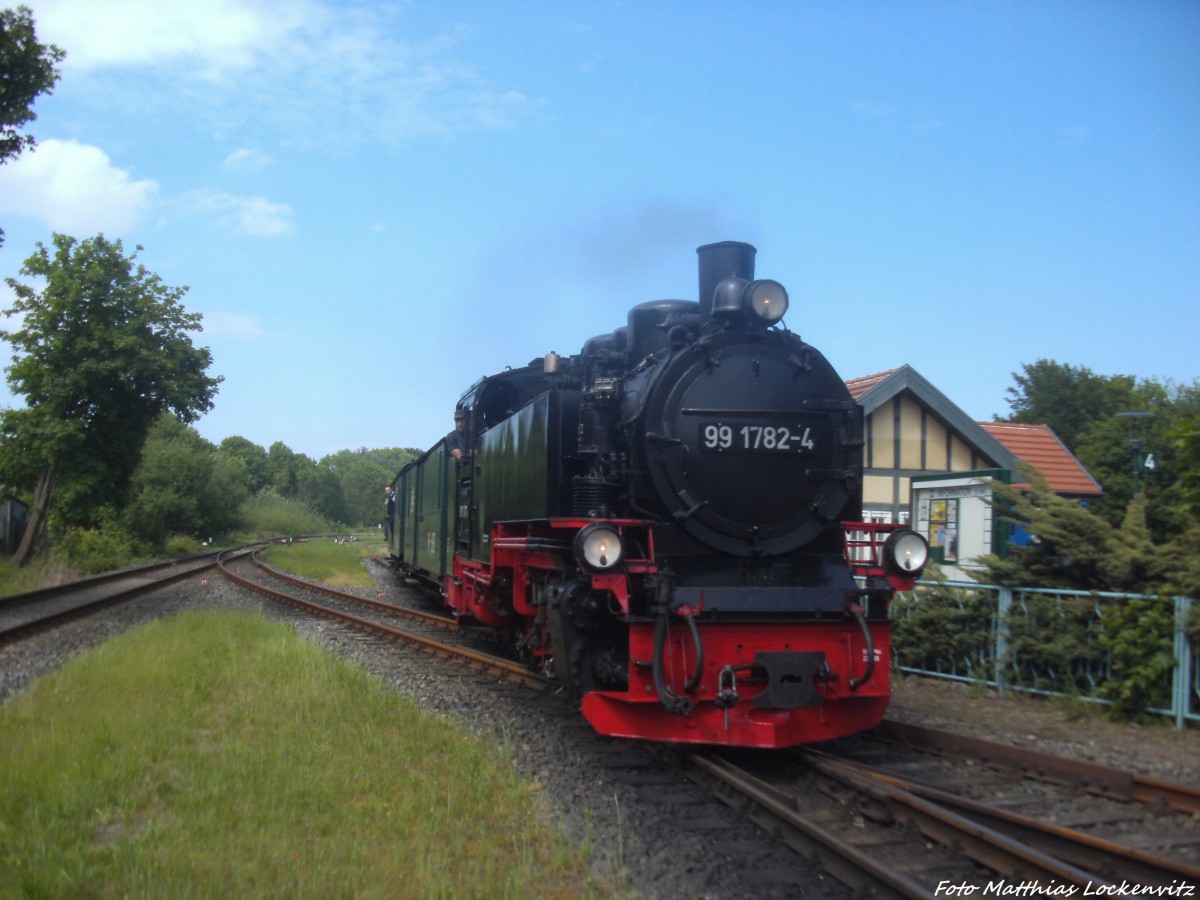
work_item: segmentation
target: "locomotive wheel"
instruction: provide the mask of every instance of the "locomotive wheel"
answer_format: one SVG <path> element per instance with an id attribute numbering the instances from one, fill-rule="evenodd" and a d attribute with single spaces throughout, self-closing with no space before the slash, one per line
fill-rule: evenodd
<path id="1" fill-rule="evenodd" d="M 602 608 L 586 581 L 576 580 L 550 585 L 547 621 L 553 652 L 555 678 L 568 689 L 574 698 L 579 699 L 588 691 L 620 688 L 626 683 L 627 659 L 621 648 L 620 636 L 605 629 L 606 621 L 600 612 Z"/>

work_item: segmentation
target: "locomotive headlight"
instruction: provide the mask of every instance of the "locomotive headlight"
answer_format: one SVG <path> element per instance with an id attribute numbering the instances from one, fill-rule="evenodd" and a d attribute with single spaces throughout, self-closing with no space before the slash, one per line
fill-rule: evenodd
<path id="1" fill-rule="evenodd" d="M 575 538 L 574 546 L 576 558 L 583 566 L 594 571 L 607 571 L 613 569 L 622 560 L 623 548 L 620 536 L 613 527 L 605 523 L 594 523 L 582 529 Z"/>
<path id="2" fill-rule="evenodd" d="M 789 303 L 787 292 L 781 284 L 772 280 L 757 280 L 748 284 L 743 294 L 745 307 L 752 316 L 764 324 L 771 325 L 779 321 L 787 311 Z"/>
<path id="3" fill-rule="evenodd" d="M 919 576 L 928 559 L 929 550 L 927 541 L 916 532 L 909 529 L 903 529 L 892 533 L 885 542 L 883 550 L 883 562 L 886 569 L 895 574 L 911 577 Z"/>

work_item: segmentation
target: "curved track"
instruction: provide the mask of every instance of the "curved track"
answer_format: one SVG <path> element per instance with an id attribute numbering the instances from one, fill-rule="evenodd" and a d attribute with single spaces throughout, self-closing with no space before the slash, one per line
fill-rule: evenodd
<path id="1" fill-rule="evenodd" d="M 0 643 L 21 639 L 40 630 L 82 615 L 93 613 L 111 604 L 135 597 L 213 567 L 217 564 L 218 551 L 214 551 L 178 560 L 149 564 L 21 594 L 0 598 Z M 249 550 L 224 551 L 230 554 L 244 554 Z"/>
<path id="2" fill-rule="evenodd" d="M 255 552 L 253 560 L 262 578 L 255 578 L 244 572 L 235 572 L 225 559 L 218 560 L 217 567 L 229 580 L 278 600 L 302 608 L 309 612 L 329 617 L 367 633 L 407 644 L 432 654 L 478 668 L 486 669 L 500 676 L 538 688 L 547 688 L 551 682 L 522 665 L 466 646 L 451 644 L 431 636 L 430 628 L 458 630 L 454 620 L 383 602 L 290 576 L 263 563 Z M 348 606 L 371 612 L 370 616 L 350 612 Z M 269 584 L 272 580 L 289 586 L 290 590 L 283 590 Z M 405 628 L 395 624 L 395 619 L 404 619 L 409 623 Z M 333 602 L 317 602 L 315 594 L 328 598 Z"/>
<path id="3" fill-rule="evenodd" d="M 944 896 L 956 885 L 972 893 L 988 888 L 1019 896 L 1050 893 L 1115 896 L 1137 891 L 1185 897 L 1187 886 L 1200 887 L 1200 867 L 1186 857 L 1200 853 L 1200 819 L 1190 813 L 1196 790 L 989 742 L 974 741 L 973 748 L 981 757 L 1004 760 L 987 777 L 958 757 L 960 736 L 886 723 L 880 734 L 892 739 L 902 733 L 909 742 L 895 745 L 887 762 L 875 765 L 847 758 L 871 741 L 871 735 L 830 751 L 803 748 L 790 755 L 791 763 L 759 756 L 740 763 L 730 757 L 699 754 L 685 758 L 700 780 L 715 779 L 724 802 L 746 809 L 749 816 L 852 889 L 881 895 L 912 897 Z M 1005 795 L 1005 804 L 987 803 L 928 783 L 947 774 Z M 1049 791 L 1028 789 L 1032 779 L 1041 781 L 1045 772 L 1072 772 L 1076 778 Z M 1082 785 L 1138 784 L 1117 802 L 1107 793 L 1090 793 Z M 940 769 L 921 762 L 921 746 L 936 746 L 946 762 Z M 1027 814 L 1013 811 L 1014 797 L 1031 809 Z M 1116 822 L 1118 838 L 1103 833 Z"/>
<path id="4" fill-rule="evenodd" d="M 763 845 L 787 846 L 800 855 L 771 877 L 806 885 L 809 873 L 826 872 L 856 894 L 914 897 L 946 896 L 955 886 L 1025 896 L 1056 892 L 1065 895 L 1122 896 L 1134 889 L 1172 897 L 1200 891 L 1200 791 L 1084 762 L 956 735 L 889 722 L 873 733 L 794 753 L 694 754 L 661 750 L 665 770 L 647 775 L 635 767 L 628 777 L 646 780 L 647 802 L 662 791 L 687 807 L 686 791 L 722 801 L 763 832 Z M 0 640 L 14 639 L 216 565 L 231 580 L 280 602 L 337 620 L 364 637 L 364 643 L 400 642 L 497 677 L 534 687 L 548 700 L 552 684 L 523 666 L 481 650 L 477 630 L 460 629 L 453 619 L 289 576 L 241 551 L 152 566 L 0 601 Z M 553 730 L 589 731 L 582 719 L 565 704 L 552 717 Z M 634 744 L 619 742 L 603 750 L 623 765 L 642 755 Z M 729 842 L 729 823 L 714 825 L 714 848 Z M 739 845 L 738 858 L 769 855 L 747 843 Z"/>
<path id="5" fill-rule="evenodd" d="M 688 773 L 724 801 L 854 891 L 887 896 L 919 897 L 944 896 L 948 885 L 994 885 L 999 889 L 1035 891 L 1118 892 L 1122 884 L 1164 888 L 1200 882 L 1200 867 L 1163 854 L 993 806 L 896 773 L 897 769 L 917 767 L 922 747 L 935 749 L 961 774 L 967 756 L 1006 772 L 1009 786 L 1047 779 L 1079 786 L 1102 802 L 1121 802 L 1192 811 L 1197 792 L 1074 761 L 890 723 L 877 736 L 893 754 L 882 768 L 849 758 L 861 744 L 837 747 L 831 752 L 803 749 L 794 754 L 746 754 L 747 764 L 737 764 L 729 756 L 681 755 Z M 550 683 L 516 663 L 427 636 L 428 625 L 448 626 L 435 616 L 292 578 L 257 561 L 259 578 L 225 571 L 236 581 L 268 595 L 360 628 L 545 690 Z M 1187 827 L 1185 814 L 1177 832 L 1200 829 L 1200 819 Z M 296 595 L 317 592 L 333 602 L 306 599 Z M 287 582 L 288 592 L 264 583 L 264 579 Z M 387 620 L 402 615 L 412 623 L 401 627 Z M 365 614 L 340 608 L 343 604 L 367 609 Z"/>

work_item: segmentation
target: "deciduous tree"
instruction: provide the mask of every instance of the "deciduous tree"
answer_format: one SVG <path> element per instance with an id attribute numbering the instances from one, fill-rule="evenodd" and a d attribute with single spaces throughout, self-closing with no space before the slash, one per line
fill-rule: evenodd
<path id="1" fill-rule="evenodd" d="M 0 163 L 7 162 L 35 144 L 34 137 L 20 132 L 19 128 L 36 119 L 32 106 L 38 95 L 51 92 L 60 75 L 56 66 L 66 55 L 57 46 L 38 43 L 31 9 L 23 5 L 14 9 L 0 9 Z M 0 245 L 3 245 L 3 230 L 0 228 Z"/>
<path id="2" fill-rule="evenodd" d="M 24 566 L 44 534 L 48 514 L 60 506 L 64 517 L 85 524 L 92 510 L 107 506 L 120 509 L 149 428 L 164 411 L 189 424 L 211 408 L 221 379 L 207 376 L 211 352 L 193 345 L 189 332 L 201 330 L 201 315 L 187 312 L 179 302 L 188 289 L 169 287 L 135 260 L 138 252 L 126 257 L 120 241 L 109 241 L 101 235 L 82 241 L 55 233 L 52 250 L 41 244 L 20 270 L 22 275 L 44 281 L 42 288 L 6 278 L 17 299 L 5 314 L 22 316 L 18 330 L 0 332 L 13 346 L 13 362 L 5 369 L 12 392 L 25 398 L 26 407 L 0 411 L 0 478 L 33 491 L 29 526 L 13 562 Z"/>
<path id="3" fill-rule="evenodd" d="M 1188 459 L 1186 440 L 1180 442 L 1179 421 L 1194 420 L 1200 413 L 1200 381 L 1184 384 L 1125 375 L 1101 376 L 1084 367 L 1076 367 L 1044 359 L 1023 366 L 1023 374 L 1012 373 L 1017 386 L 1008 388 L 1009 403 L 1013 413 L 1007 421 L 1049 425 L 1101 485 L 1105 493 L 1090 508 L 1114 527 L 1120 526 L 1136 490 L 1147 495 L 1146 521 L 1154 541 L 1161 544 L 1178 536 L 1190 526 L 1185 507 L 1187 486 L 1197 462 Z M 1120 414 L 1135 411 L 1149 416 L 1127 417 Z M 1139 441 L 1137 456 L 1131 440 Z"/>
<path id="4" fill-rule="evenodd" d="M 335 473 L 340 484 L 347 524 L 376 527 L 381 521 L 385 512 L 384 484 L 390 483 L 402 466 L 419 456 L 421 452 L 406 448 L 388 448 L 372 450 L 361 448 L 357 451 L 343 450 L 323 458 L 320 464 Z"/>
<path id="5" fill-rule="evenodd" d="M 141 460 L 131 479 L 131 498 L 123 516 L 127 530 L 144 542 L 149 553 L 161 550 L 166 538 L 172 535 L 184 535 L 201 539 L 225 535 L 237 527 L 239 507 L 250 495 L 246 470 L 239 460 L 222 453 L 190 427 L 168 414 L 163 414 L 154 423 L 146 439 Z"/>
<path id="6" fill-rule="evenodd" d="M 1135 379 L 1131 376 L 1105 376 L 1096 374 L 1086 367 L 1078 367 L 1040 358 L 1035 363 L 1022 365 L 1022 374 L 1012 373 L 1016 386 L 1007 388 L 1008 402 L 1013 414 L 1007 420 L 1016 423 L 1049 425 L 1068 448 L 1076 448 L 1083 433 L 1094 422 L 1108 420 L 1121 411 L 1133 409 Z"/>

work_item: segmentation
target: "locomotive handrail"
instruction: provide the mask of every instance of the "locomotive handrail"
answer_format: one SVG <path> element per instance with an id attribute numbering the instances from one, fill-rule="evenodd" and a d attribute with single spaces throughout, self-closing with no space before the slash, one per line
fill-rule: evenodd
<path id="1" fill-rule="evenodd" d="M 854 691 L 870 680 L 875 666 L 875 658 L 873 642 L 865 617 L 860 608 L 851 608 L 851 613 L 857 622 L 866 642 L 866 653 L 867 661 L 866 670 L 861 678 L 851 677 L 848 683 L 849 688 Z"/>

